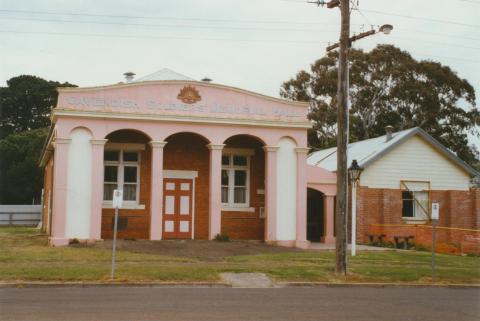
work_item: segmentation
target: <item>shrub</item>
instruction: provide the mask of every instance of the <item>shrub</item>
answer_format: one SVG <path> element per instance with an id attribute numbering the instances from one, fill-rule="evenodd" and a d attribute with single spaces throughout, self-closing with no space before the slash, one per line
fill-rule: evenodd
<path id="1" fill-rule="evenodd" d="M 224 234 L 216 234 L 215 237 L 215 241 L 224 242 L 229 242 L 230 240 L 228 235 Z"/>

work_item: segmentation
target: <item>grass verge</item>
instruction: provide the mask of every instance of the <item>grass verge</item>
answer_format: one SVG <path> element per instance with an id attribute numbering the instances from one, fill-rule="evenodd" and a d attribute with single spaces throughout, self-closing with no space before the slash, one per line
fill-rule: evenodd
<path id="1" fill-rule="evenodd" d="M 246 255 L 239 256 L 232 253 L 215 261 L 203 260 L 201 256 L 193 258 L 119 249 L 117 256 L 117 281 L 143 282 L 154 281 L 186 282 L 201 281 L 214 282 L 219 280 L 219 272 L 260 272 L 265 273 L 278 281 L 354 282 L 405 283 L 431 283 L 431 255 L 427 252 L 401 251 L 375 252 L 361 252 L 355 257 L 348 257 L 348 277 L 339 277 L 334 274 L 335 257 L 334 252 L 304 251 Z M 110 249 L 89 247 L 61 247 L 55 248 L 47 246 L 47 237 L 32 228 L 2 228 L 0 230 L 0 281 L 6 282 L 21 281 L 109 281 L 111 254 Z M 449 284 L 480 284 L 480 258 L 437 254 L 437 265 L 435 282 Z"/>

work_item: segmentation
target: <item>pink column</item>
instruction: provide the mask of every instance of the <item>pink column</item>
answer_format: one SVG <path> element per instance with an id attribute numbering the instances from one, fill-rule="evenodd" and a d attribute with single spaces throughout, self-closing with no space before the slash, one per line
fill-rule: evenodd
<path id="1" fill-rule="evenodd" d="M 91 207 L 90 234 L 90 240 L 101 240 L 101 235 L 102 212 L 103 194 L 104 166 L 103 164 L 104 146 L 108 139 L 101 139 L 95 140 L 91 139 L 92 149 L 92 168 Z"/>
<path id="2" fill-rule="evenodd" d="M 325 234 L 323 238 L 322 239 L 323 242 L 327 244 L 335 244 L 334 229 L 334 222 L 335 204 L 335 200 L 334 202 L 335 195 L 325 195 L 324 198 L 324 218 Z"/>
<path id="3" fill-rule="evenodd" d="M 296 247 L 303 248 L 309 248 L 310 243 L 307 239 L 306 232 L 307 234 L 307 173 L 306 175 L 307 167 L 307 155 L 310 148 L 298 147 L 295 149 L 297 153 L 297 195 L 296 218 Z"/>
<path id="4" fill-rule="evenodd" d="M 222 151 L 225 145 L 223 144 L 208 144 L 207 146 L 210 150 L 210 164 L 209 173 L 210 177 L 209 184 L 209 239 L 214 239 L 216 235 L 221 233 L 221 169 L 222 165 L 221 161 L 222 155 Z"/>
<path id="5" fill-rule="evenodd" d="M 53 144 L 55 149 L 54 154 L 53 192 L 52 221 L 52 227 L 51 236 L 49 240 L 50 244 L 56 246 L 68 245 L 69 241 L 65 236 L 66 220 L 66 208 L 67 186 L 68 156 L 70 139 L 62 138 L 56 138 Z"/>
<path id="6" fill-rule="evenodd" d="M 167 142 L 163 141 L 151 141 L 150 144 L 152 150 L 151 163 L 151 195 L 150 212 L 151 216 L 150 225 L 150 240 L 162 240 L 162 215 L 163 193 L 163 149 Z"/>
<path id="7" fill-rule="evenodd" d="M 264 146 L 265 154 L 265 204 L 266 208 L 265 237 L 265 241 L 270 243 L 274 243 L 277 239 L 277 230 L 276 217 L 277 213 L 276 209 L 277 205 L 277 152 L 279 148 L 278 146 Z"/>

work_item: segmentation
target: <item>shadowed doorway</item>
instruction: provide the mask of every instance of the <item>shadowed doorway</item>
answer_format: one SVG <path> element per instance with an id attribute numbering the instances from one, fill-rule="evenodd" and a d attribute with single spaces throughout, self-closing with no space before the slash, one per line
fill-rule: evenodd
<path id="1" fill-rule="evenodd" d="M 324 194 L 314 189 L 308 188 L 307 191 L 307 239 L 312 242 L 320 242 L 322 237 L 324 236 Z"/>

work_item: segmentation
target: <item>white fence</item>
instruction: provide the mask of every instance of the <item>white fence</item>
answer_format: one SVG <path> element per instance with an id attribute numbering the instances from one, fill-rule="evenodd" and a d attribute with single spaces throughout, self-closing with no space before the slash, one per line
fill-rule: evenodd
<path id="1" fill-rule="evenodd" d="M 41 205 L 0 205 L 0 226 L 10 225 L 19 226 L 34 226 L 38 225 L 41 219 L 41 215 L 42 207 Z"/>

